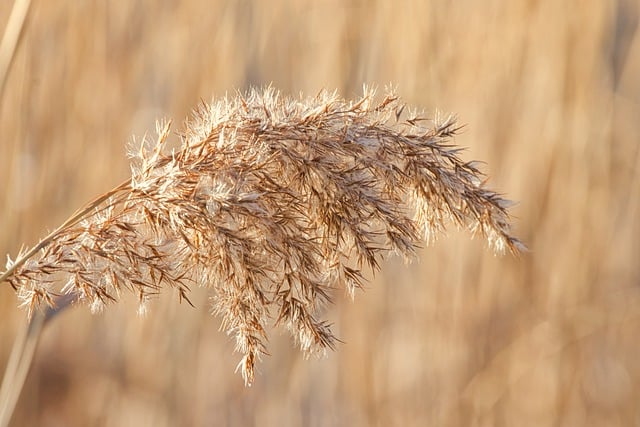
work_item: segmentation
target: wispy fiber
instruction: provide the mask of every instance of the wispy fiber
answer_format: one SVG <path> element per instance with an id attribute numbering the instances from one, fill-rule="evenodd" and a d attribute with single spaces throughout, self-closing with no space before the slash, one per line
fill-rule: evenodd
<path id="1" fill-rule="evenodd" d="M 381 258 L 391 251 L 410 259 L 418 246 L 452 223 L 483 236 L 495 250 L 518 252 L 523 246 L 509 231 L 508 202 L 483 186 L 484 178 L 474 164 L 462 161 L 452 139 L 458 128 L 453 118 L 431 122 L 413 113 L 392 93 L 377 103 L 369 91 L 357 102 L 348 102 L 326 91 L 311 99 L 291 99 L 268 89 L 200 105 L 181 135 L 181 148 L 175 152 L 165 148 L 170 124 L 159 124 L 156 142 L 144 141 L 130 152 L 133 162 L 131 179 L 97 199 L 44 239 L 36 248 L 11 261 L 0 279 L 9 281 L 30 313 L 43 304 L 53 304 L 58 294 L 70 294 L 96 311 L 119 298 L 123 289 L 137 294 L 143 310 L 148 299 L 165 287 L 174 288 L 185 301 L 193 284 L 211 288 L 214 312 L 222 318 L 225 330 L 236 337 L 236 349 L 244 355 L 239 366 L 247 385 L 253 381 L 255 363 L 266 351 L 268 323 L 285 324 L 305 353 L 332 348 L 336 340 L 327 322 L 319 316 L 321 307 L 330 301 L 334 288 L 344 287 L 351 293 L 362 285 L 363 268 L 378 269 Z"/>

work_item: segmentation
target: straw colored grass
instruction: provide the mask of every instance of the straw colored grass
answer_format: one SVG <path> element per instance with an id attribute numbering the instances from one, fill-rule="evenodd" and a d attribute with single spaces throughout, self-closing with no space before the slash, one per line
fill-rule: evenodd
<path id="1" fill-rule="evenodd" d="M 377 101 L 373 93 L 366 90 L 362 98 L 350 103 L 327 91 L 309 99 L 284 97 L 271 88 L 200 105 L 180 134 L 181 146 L 176 151 L 167 148 L 171 124 L 159 123 L 156 140 L 131 145 L 132 178 L 90 203 L 30 250 L 7 262 L 7 270 L 0 278 L 9 282 L 30 314 L 44 305 L 54 306 L 57 297 L 65 294 L 99 312 L 107 303 L 118 301 L 124 289 L 135 293 L 144 312 L 149 298 L 166 288 L 176 289 L 179 298 L 188 301 L 190 287 L 198 285 L 212 289 L 213 312 L 222 318 L 224 329 L 236 339 L 236 349 L 243 355 L 239 367 L 247 385 L 253 382 L 255 364 L 267 351 L 267 332 L 270 322 L 285 326 L 306 354 L 333 348 L 337 339 L 321 315 L 323 306 L 330 301 L 336 288 L 345 288 L 351 296 L 362 285 L 364 269 L 378 270 L 382 257 L 393 252 L 411 260 L 417 248 L 452 223 L 484 238 L 495 251 L 519 252 L 524 246 L 510 233 L 508 202 L 484 187 L 484 178 L 474 162 L 464 162 L 452 140 L 459 128 L 453 118 L 429 120 L 408 108 L 391 92 Z"/>

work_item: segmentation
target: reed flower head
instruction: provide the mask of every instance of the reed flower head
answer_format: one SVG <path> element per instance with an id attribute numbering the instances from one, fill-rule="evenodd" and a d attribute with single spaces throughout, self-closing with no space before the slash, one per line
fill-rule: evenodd
<path id="1" fill-rule="evenodd" d="M 370 91 L 355 103 L 342 100 L 334 93 L 324 92 L 311 99 L 292 99 L 267 88 L 201 105 L 186 124 L 178 151 L 166 149 L 170 123 L 160 123 L 156 141 L 146 140 L 132 150 L 132 178 L 90 204 L 30 251 L 9 262 L 3 279 L 8 280 L 30 312 L 43 304 L 54 304 L 57 294 L 72 294 L 96 311 L 119 298 L 123 289 L 135 292 L 143 308 L 149 298 L 165 287 L 175 288 L 180 298 L 188 301 L 189 288 L 195 284 L 211 288 L 214 312 L 222 318 L 224 330 L 236 337 L 236 349 L 244 355 L 239 366 L 247 385 L 253 381 L 255 362 L 266 353 L 267 329 L 270 322 L 286 326 L 305 353 L 332 348 L 337 341 L 328 324 L 320 315 L 322 306 L 330 301 L 334 288 L 343 287 L 351 294 L 362 285 L 364 268 L 377 269 L 383 256 L 391 251 L 411 259 L 421 242 L 429 241 L 450 222 L 483 236 L 495 250 L 518 252 L 523 246 L 509 231 L 508 202 L 483 186 L 484 178 L 473 162 L 463 162 L 451 141 L 458 128 L 452 117 L 432 122 L 410 111 L 392 92 L 376 103 Z"/>

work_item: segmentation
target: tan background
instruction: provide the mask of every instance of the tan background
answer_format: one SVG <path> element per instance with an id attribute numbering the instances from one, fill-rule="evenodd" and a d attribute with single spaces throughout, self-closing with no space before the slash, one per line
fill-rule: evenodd
<path id="1" fill-rule="evenodd" d="M 486 161 L 492 187 L 520 202 L 514 209 L 517 233 L 532 250 L 520 259 L 493 256 L 482 244 L 452 230 L 409 267 L 392 258 L 353 303 L 340 294 L 328 315 L 344 343 L 325 359 L 304 360 L 283 332 L 272 330 L 270 351 L 252 388 L 243 388 L 231 339 L 219 331 L 220 320 L 210 316 L 205 289 L 193 291 L 194 310 L 168 292 L 153 304 L 147 318 L 137 317 L 133 298 L 94 316 L 83 306 L 66 312 L 46 329 L 13 422 L 17 426 L 198 426 L 202 425 L 321 426 L 557 426 L 611 426 L 640 424 L 640 215 L 640 53 L 639 8 L 635 0 L 285 1 L 54 1 L 34 0 L 0 106 L 0 254 L 16 254 L 22 244 L 31 245 L 83 203 L 128 177 L 125 142 L 154 129 L 156 118 L 174 118 L 178 128 L 198 101 L 269 83 L 289 94 L 314 94 L 321 88 L 337 89 L 348 99 L 361 93 L 362 84 L 395 85 L 406 102 L 426 109 L 457 113 L 467 128 L 456 142 L 468 148 L 464 158 Z M 26 318 L 7 284 L 0 286 L 0 362 L 4 367 L 15 335 Z M 0 28 L 6 23 L 12 2 L 1 1 Z"/>

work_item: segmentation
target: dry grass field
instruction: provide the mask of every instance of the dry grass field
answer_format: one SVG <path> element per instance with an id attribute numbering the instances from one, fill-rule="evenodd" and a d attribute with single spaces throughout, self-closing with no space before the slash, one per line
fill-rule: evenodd
<path id="1" fill-rule="evenodd" d="M 45 328 L 11 425 L 20 426 L 436 426 L 627 426 L 640 424 L 640 29 L 640 7 L 635 0 L 393 1 L 384 0 L 266 1 L 143 0 L 126 2 L 33 0 L 0 103 L 0 254 L 15 256 L 22 246 L 33 245 L 80 206 L 131 175 L 125 147 L 132 137 L 154 132 L 156 119 L 173 118 L 176 131 L 199 102 L 270 84 L 287 94 L 315 95 L 320 89 L 335 89 L 348 100 L 362 95 L 362 84 L 393 85 L 405 101 L 434 115 L 438 111 L 455 113 L 466 126 L 455 142 L 467 148 L 463 158 L 483 160 L 493 188 L 514 201 L 515 232 L 530 248 L 522 257 L 495 256 L 485 245 L 452 227 L 408 266 L 395 256 L 388 259 L 353 301 L 339 292 L 326 314 L 342 343 L 325 358 L 306 360 L 281 329 L 270 330 L 270 355 L 258 365 L 255 382 L 249 389 L 234 370 L 240 357 L 212 310 L 205 289 L 193 289 L 190 307 L 169 289 L 151 303 L 146 317 L 138 317 L 135 297 L 130 296 L 95 315 L 82 305 L 65 311 Z M 5 366 L 14 340 L 27 317 L 7 283 L 0 285 L 0 365 Z M 5 27 L 13 2 L 0 2 L 0 29 Z"/>

